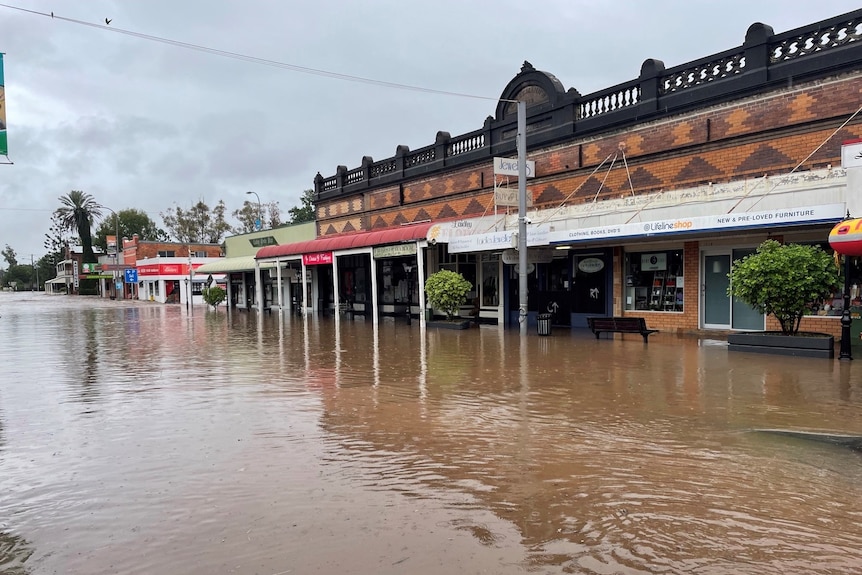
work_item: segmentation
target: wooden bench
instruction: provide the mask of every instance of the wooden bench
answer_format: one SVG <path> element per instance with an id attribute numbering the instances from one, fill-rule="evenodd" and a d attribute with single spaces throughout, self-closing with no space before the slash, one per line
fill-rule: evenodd
<path id="1" fill-rule="evenodd" d="M 586 319 L 589 327 L 599 340 L 600 333 L 637 333 L 641 335 L 645 343 L 648 343 L 648 336 L 659 331 L 655 329 L 647 329 L 644 317 L 590 317 Z"/>

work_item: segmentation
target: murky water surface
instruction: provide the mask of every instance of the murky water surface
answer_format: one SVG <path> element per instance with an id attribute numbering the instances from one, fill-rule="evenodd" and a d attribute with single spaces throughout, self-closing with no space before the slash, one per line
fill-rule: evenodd
<path id="1" fill-rule="evenodd" d="M 847 447 L 751 431 L 774 428 L 862 434 L 862 361 L 846 362 L 730 354 L 722 342 L 656 334 L 645 347 L 639 336 L 599 342 L 587 334 L 556 331 L 550 338 L 487 326 L 466 331 L 421 330 L 418 322 L 385 320 L 377 329 L 363 320 L 243 315 L 158 305 L 38 295 L 0 295 L 0 572 L 17 574 L 212 573 L 260 574 L 339 573 L 371 574 L 652 573 L 862 573 L 862 454 Z"/>

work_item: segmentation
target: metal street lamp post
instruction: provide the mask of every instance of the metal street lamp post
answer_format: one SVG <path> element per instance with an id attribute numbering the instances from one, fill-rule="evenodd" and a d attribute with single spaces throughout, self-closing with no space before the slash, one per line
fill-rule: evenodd
<path id="1" fill-rule="evenodd" d="M 190 304 L 190 295 L 189 282 L 189 278 L 185 278 L 184 281 L 186 289 L 186 305 L 188 311 Z"/>
<path id="2" fill-rule="evenodd" d="M 252 191 L 246 191 L 246 195 L 254 194 L 257 199 L 258 212 L 258 216 L 255 225 L 256 229 L 258 230 L 262 229 L 263 225 L 262 217 L 261 204 L 259 196 L 256 192 Z"/>

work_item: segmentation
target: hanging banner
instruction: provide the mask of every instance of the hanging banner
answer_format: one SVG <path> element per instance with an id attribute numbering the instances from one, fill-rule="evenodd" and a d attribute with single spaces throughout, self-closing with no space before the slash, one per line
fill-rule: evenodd
<path id="1" fill-rule="evenodd" d="M 3 54 L 0 52 L 0 155 L 7 156 L 8 152 L 6 125 L 5 85 L 3 65 Z"/>

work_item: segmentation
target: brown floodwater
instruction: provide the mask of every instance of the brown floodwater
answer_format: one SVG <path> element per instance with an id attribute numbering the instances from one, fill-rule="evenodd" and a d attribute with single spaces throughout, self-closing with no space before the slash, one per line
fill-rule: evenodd
<path id="1" fill-rule="evenodd" d="M 597 341 L 587 333 L 556 329 L 549 338 L 488 325 L 464 331 L 421 329 L 418 321 L 385 319 L 377 328 L 363 319 L 242 314 L 141 303 L 3 292 L 0 296 L 0 572 L 13 574 L 222 573 L 273 575 L 314 573 L 389 574 L 640 573 L 763 574 L 862 573 L 862 453 L 846 446 L 757 431 L 769 428 L 862 435 L 862 350 L 852 362 L 729 353 L 724 342 L 658 333 L 645 346 L 639 336 Z"/>

